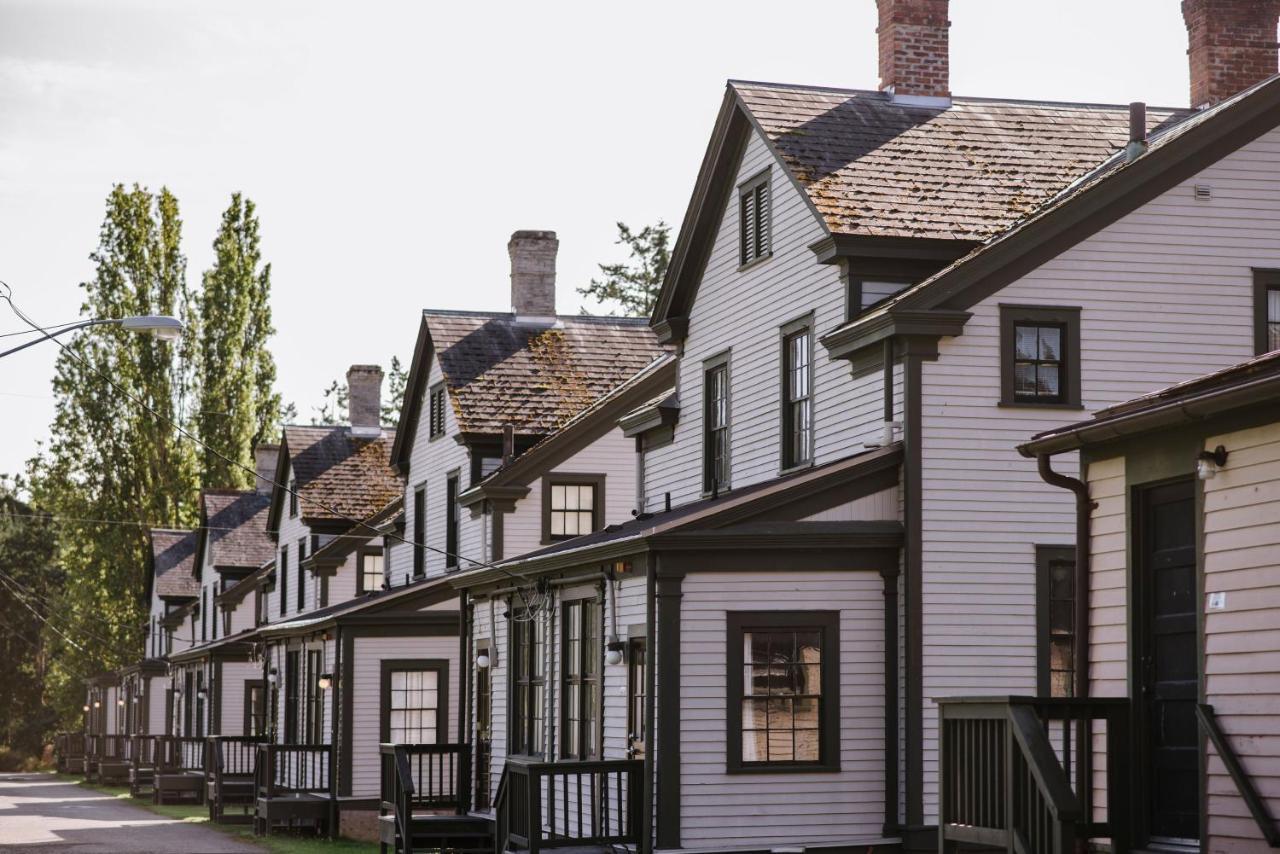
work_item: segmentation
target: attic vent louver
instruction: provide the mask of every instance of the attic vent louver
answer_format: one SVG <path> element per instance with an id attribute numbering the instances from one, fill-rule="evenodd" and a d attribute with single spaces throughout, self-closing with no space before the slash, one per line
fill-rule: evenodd
<path id="1" fill-rule="evenodd" d="M 1209 201 L 1212 197 L 1212 191 L 1210 186 L 1206 185 L 1194 185 L 1194 196 L 1197 201 Z"/>

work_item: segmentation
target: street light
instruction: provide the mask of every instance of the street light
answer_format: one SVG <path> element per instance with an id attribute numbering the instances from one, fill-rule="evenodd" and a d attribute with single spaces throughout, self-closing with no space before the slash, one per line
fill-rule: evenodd
<path id="1" fill-rule="evenodd" d="M 99 325 L 116 325 L 135 332 L 150 332 L 161 341 L 174 341 L 181 337 L 184 326 L 181 320 L 170 316 L 158 315 L 140 315 L 121 318 L 87 320 L 52 332 L 41 329 L 36 330 L 44 336 L 0 353 L 0 358 L 7 356 L 32 346 L 44 340 L 49 340 L 68 332 Z"/>

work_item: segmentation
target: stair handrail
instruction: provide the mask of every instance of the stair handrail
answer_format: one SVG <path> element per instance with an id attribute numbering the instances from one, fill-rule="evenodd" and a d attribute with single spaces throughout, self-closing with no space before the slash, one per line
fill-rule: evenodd
<path id="1" fill-rule="evenodd" d="M 1013 737 L 1018 744 L 1040 792 L 1057 822 L 1074 824 L 1080 817 L 1080 804 L 1035 712 L 1026 705 L 1010 705 L 1008 714 Z"/>
<path id="2" fill-rule="evenodd" d="M 1268 812 L 1265 805 L 1222 729 L 1212 705 L 1197 702 L 1195 707 L 1197 719 L 1209 738 L 1250 812 L 1266 843 L 1272 848 L 1280 848 L 1280 833 Z"/>
<path id="3" fill-rule="evenodd" d="M 493 797 L 493 807 L 495 815 L 495 854 L 503 854 L 509 841 L 508 788 L 508 771 L 506 763 L 504 763 Z"/>

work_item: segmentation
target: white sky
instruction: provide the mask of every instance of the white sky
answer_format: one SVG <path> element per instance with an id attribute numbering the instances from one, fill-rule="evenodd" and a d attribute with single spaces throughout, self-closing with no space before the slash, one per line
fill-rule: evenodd
<path id="1" fill-rule="evenodd" d="M 76 318 L 111 183 L 168 185 L 180 200 L 192 285 L 211 262 L 210 242 L 230 192 L 243 191 L 259 205 L 265 258 L 273 264 L 274 349 L 282 393 L 307 421 L 323 387 L 353 364 L 409 357 L 422 307 L 507 311 L 510 302 L 506 240 L 518 228 L 554 229 L 560 234 L 559 311 L 575 312 L 597 262 L 621 259 L 613 244 L 616 219 L 638 226 L 663 218 L 678 228 L 728 78 L 876 88 L 875 2 L 696 2 L 346 3 L 0 0 L 0 273 L 25 311 L 47 325 Z M 1187 103 L 1186 37 L 1177 0 L 952 0 L 952 91 L 961 95 L 1172 105 Z M 54 345 L 46 343 L 0 361 L 0 473 L 18 471 L 50 424 Z M 0 304 L 0 334 L 23 328 Z"/>

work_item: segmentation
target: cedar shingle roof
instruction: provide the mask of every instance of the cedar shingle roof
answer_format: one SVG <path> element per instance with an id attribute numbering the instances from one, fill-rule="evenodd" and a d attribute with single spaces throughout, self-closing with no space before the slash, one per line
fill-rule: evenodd
<path id="1" fill-rule="evenodd" d="M 305 519 L 313 521 L 357 521 L 373 515 L 402 493 L 403 485 L 397 473 L 390 465 L 390 453 L 395 437 L 394 429 L 384 428 L 380 438 L 366 439 L 353 437 L 348 426 L 285 426 L 284 441 L 300 498 L 299 511 Z"/>
<path id="2" fill-rule="evenodd" d="M 665 353 L 644 318 L 561 316 L 554 326 L 517 323 L 514 314 L 425 311 L 423 315 L 444 374 L 452 407 L 461 433 L 501 434 L 504 424 L 511 423 L 519 435 L 538 435 L 550 433 Z"/>
<path id="3" fill-rule="evenodd" d="M 273 557 L 274 545 L 267 532 L 267 519 L 271 496 L 254 491 L 235 491 L 205 490 L 203 494 L 203 524 L 206 528 L 206 545 L 212 565 L 216 567 L 239 567 L 255 569 Z"/>
<path id="4" fill-rule="evenodd" d="M 885 93 L 733 81 L 732 86 L 833 233 L 884 236 L 984 240 L 1008 228 L 1124 146 L 1128 139 L 1128 106 L 955 98 L 949 109 L 894 104 Z M 1157 127 L 1185 114 L 1166 109 L 1148 109 L 1148 126 Z"/>
<path id="5" fill-rule="evenodd" d="M 165 529 L 151 529 L 150 534 L 154 575 L 153 582 L 154 595 L 165 597 L 194 597 L 198 595 L 200 585 L 195 576 L 194 558 L 197 542 L 197 531 L 177 531 Z"/>

